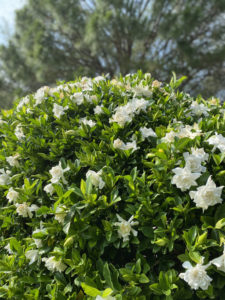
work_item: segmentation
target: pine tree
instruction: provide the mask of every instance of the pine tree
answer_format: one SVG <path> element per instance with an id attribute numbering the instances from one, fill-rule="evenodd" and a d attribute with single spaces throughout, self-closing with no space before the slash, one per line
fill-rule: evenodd
<path id="1" fill-rule="evenodd" d="M 224 19 L 225 5 L 225 0 L 187 0 L 69 0 L 29 0 L 25 6 L 17 12 L 15 33 L 10 40 L 7 46 L 1 46 L 0 53 L 0 61 L 4 76 L 13 88 L 14 94 L 20 95 L 33 91 L 43 85 L 54 85 L 56 80 L 73 80 L 75 76 L 91 76 L 110 73 L 110 75 L 131 73 L 141 69 L 145 72 L 149 72 L 160 80 L 167 81 L 171 76 L 171 72 L 175 71 L 178 76 L 186 75 L 187 79 L 183 84 L 185 89 L 194 95 L 201 93 L 206 97 L 210 96 L 219 92 L 223 89 L 225 81 L 225 41 L 224 37 L 225 27 Z M 7 97 L 0 96 L 2 104 L 8 99 L 12 99 L 13 94 L 9 91 Z"/>

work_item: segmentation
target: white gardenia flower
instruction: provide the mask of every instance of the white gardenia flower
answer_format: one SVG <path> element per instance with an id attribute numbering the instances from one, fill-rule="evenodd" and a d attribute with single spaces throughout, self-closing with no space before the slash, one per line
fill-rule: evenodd
<path id="1" fill-rule="evenodd" d="M 29 96 L 25 96 L 27 97 L 22 98 L 18 104 L 17 107 L 17 111 L 20 111 L 21 110 L 23 106 L 28 104 L 30 100 Z"/>
<path id="2" fill-rule="evenodd" d="M 191 154 L 197 157 L 203 162 L 208 160 L 209 156 L 209 154 L 205 152 L 203 148 L 197 148 L 197 149 L 192 147 L 191 150 L 192 151 Z"/>
<path id="3" fill-rule="evenodd" d="M 138 114 L 142 111 L 140 110 L 146 111 L 146 110 L 149 105 L 149 101 L 145 100 L 144 98 L 138 99 L 139 98 L 134 98 L 125 105 L 116 107 L 115 112 L 112 116 L 113 117 L 109 120 L 110 124 L 111 122 L 115 122 L 119 124 L 119 125 L 123 127 L 125 124 L 131 122 L 133 117 L 136 114 Z"/>
<path id="4" fill-rule="evenodd" d="M 123 238 L 123 242 L 128 241 L 131 233 L 131 231 L 134 236 L 137 236 L 137 231 L 132 228 L 132 226 L 138 225 L 140 223 L 133 221 L 133 217 L 134 218 L 132 215 L 128 221 L 127 221 L 122 218 L 117 214 L 117 219 L 118 217 L 119 222 L 114 223 L 114 225 L 119 227 L 118 229 L 118 233 L 120 238 Z"/>
<path id="5" fill-rule="evenodd" d="M 145 138 L 152 136 L 150 137 L 157 137 L 156 133 L 152 130 L 152 128 L 141 127 L 140 130 L 141 133 L 144 139 Z"/>
<path id="6" fill-rule="evenodd" d="M 218 203 L 222 203 L 222 197 L 221 199 L 222 190 L 224 186 L 218 187 L 216 187 L 216 185 L 211 178 L 211 176 L 210 176 L 207 181 L 206 185 L 198 187 L 197 190 L 198 191 L 190 191 L 190 196 L 196 204 L 197 207 L 201 207 L 204 210 L 208 208 L 210 206 L 216 205 Z"/>
<path id="7" fill-rule="evenodd" d="M 18 158 L 21 156 L 18 154 L 16 154 L 13 156 L 6 157 L 6 161 L 8 162 L 10 166 L 14 167 L 14 166 L 18 167 L 19 165 Z"/>
<path id="8" fill-rule="evenodd" d="M 8 176 L 12 173 L 8 170 L 0 169 L 0 186 L 2 185 L 6 185 L 10 184 L 11 180 L 10 176 Z"/>
<path id="9" fill-rule="evenodd" d="M 97 123 L 92 120 L 89 120 L 86 118 L 82 118 L 81 120 L 80 118 L 80 123 L 84 124 L 85 125 L 89 125 L 87 126 L 94 127 L 96 124 Z"/>
<path id="10" fill-rule="evenodd" d="M 91 183 L 97 188 L 101 189 L 105 186 L 105 182 L 103 181 L 101 177 L 102 171 L 103 170 L 101 170 L 97 172 L 90 170 L 86 173 L 86 178 L 90 177 L 91 179 Z"/>
<path id="11" fill-rule="evenodd" d="M 82 92 L 77 92 L 79 93 L 74 93 L 70 98 L 72 101 L 78 105 L 81 105 L 84 101 L 84 96 Z"/>
<path id="12" fill-rule="evenodd" d="M 216 266 L 218 270 L 225 272 L 225 243 L 224 246 L 223 254 L 217 258 L 213 259 L 210 263 L 215 265 Z"/>
<path id="13" fill-rule="evenodd" d="M 206 270 L 207 268 L 210 264 L 206 265 L 198 264 L 197 265 L 193 267 L 189 261 L 185 261 L 182 266 L 186 269 L 187 269 L 185 273 L 180 273 L 179 276 L 182 279 L 187 282 L 192 289 L 196 290 L 200 288 L 203 290 L 207 290 L 212 280 L 207 274 Z"/>
<path id="14" fill-rule="evenodd" d="M 183 155 L 186 163 L 186 167 L 190 169 L 192 173 L 193 172 L 201 173 L 206 171 L 206 168 L 201 165 L 202 160 L 198 157 L 192 154 L 190 154 L 187 152 L 183 153 Z"/>
<path id="15" fill-rule="evenodd" d="M 110 124 L 111 122 L 115 122 L 119 124 L 119 125 L 123 127 L 126 124 L 124 123 L 128 123 L 132 121 L 132 114 L 129 114 L 129 110 L 127 110 L 125 106 L 122 106 L 118 107 L 114 110 L 116 111 L 115 114 L 113 114 L 111 119 L 109 119 Z"/>
<path id="16" fill-rule="evenodd" d="M 67 182 L 64 176 L 64 173 L 70 170 L 70 168 L 68 167 L 64 169 L 63 169 L 60 161 L 59 164 L 56 166 L 51 168 L 51 170 L 49 172 L 51 175 L 52 176 L 51 181 L 53 183 L 58 183 L 62 178 L 62 182 L 65 184 L 67 184 Z"/>
<path id="17" fill-rule="evenodd" d="M 222 152 L 224 152 L 225 150 L 225 137 L 223 135 L 216 133 L 214 134 L 216 135 L 211 136 L 207 141 L 210 145 L 214 145 L 213 151 L 217 148 Z"/>
<path id="18" fill-rule="evenodd" d="M 136 141 L 134 140 L 131 142 L 129 142 L 125 144 L 124 150 L 128 150 L 133 149 L 133 151 L 137 150 L 138 148 L 136 144 Z"/>
<path id="19" fill-rule="evenodd" d="M 81 82 L 79 83 L 77 83 L 77 87 L 79 87 L 83 90 L 81 91 L 93 91 L 93 83 L 91 78 L 86 77 L 82 77 Z"/>
<path id="20" fill-rule="evenodd" d="M 3 248 L 6 249 L 9 254 L 13 254 L 13 252 L 10 246 L 10 243 L 9 243 Z"/>
<path id="21" fill-rule="evenodd" d="M 209 114 L 208 115 L 209 108 L 202 103 L 200 104 L 196 102 L 198 101 L 194 101 L 194 103 L 193 101 L 190 107 L 191 111 L 191 115 L 202 116 L 200 115 L 208 116 Z"/>
<path id="22" fill-rule="evenodd" d="M 149 101 L 148 101 L 143 98 L 139 99 L 137 98 L 133 98 L 131 101 L 131 105 L 133 108 L 134 115 L 135 114 L 139 114 L 142 110 L 146 112 L 146 110 L 149 105 Z"/>
<path id="23" fill-rule="evenodd" d="M 8 191 L 6 198 L 8 199 L 9 203 L 13 202 L 15 203 L 19 196 L 19 193 L 15 191 L 11 186 L 10 189 Z"/>
<path id="24" fill-rule="evenodd" d="M 94 113 L 98 115 L 103 113 L 102 106 L 97 105 L 94 109 Z"/>
<path id="25" fill-rule="evenodd" d="M 133 151 L 137 150 L 138 149 L 136 143 L 136 141 L 135 140 L 131 142 L 126 143 L 126 144 L 121 140 L 119 138 L 115 140 L 114 139 L 113 146 L 114 148 L 122 150 L 128 150 L 133 149 Z"/>
<path id="26" fill-rule="evenodd" d="M 55 271 L 62 272 L 68 267 L 65 264 L 58 260 L 56 260 L 55 256 L 52 256 L 48 258 L 42 258 L 42 261 L 46 262 L 45 263 L 45 267 L 46 265 L 47 269 L 54 272 Z"/>
<path id="27" fill-rule="evenodd" d="M 55 190 L 52 184 L 49 184 L 44 187 L 44 191 L 52 196 L 55 191 Z"/>
<path id="28" fill-rule="evenodd" d="M 98 83 L 102 81 L 106 81 L 106 78 L 102 76 L 97 76 L 92 80 L 96 83 Z"/>
<path id="29" fill-rule="evenodd" d="M 218 105 L 220 102 L 220 100 L 216 98 L 211 98 L 209 101 L 210 104 L 213 105 Z"/>
<path id="30" fill-rule="evenodd" d="M 118 149 L 125 150 L 125 145 L 123 141 L 118 138 L 119 139 L 114 140 L 113 145 L 114 148 Z"/>
<path id="31" fill-rule="evenodd" d="M 18 214 L 19 215 L 25 218 L 27 217 L 32 218 L 33 216 L 32 212 L 35 211 L 36 211 L 40 208 L 39 207 L 35 205 L 31 205 L 30 207 L 25 203 L 20 204 L 16 203 L 15 206 L 17 207 L 16 211 Z"/>
<path id="32" fill-rule="evenodd" d="M 36 94 L 35 92 L 34 97 L 36 101 L 34 106 L 38 106 L 37 105 L 42 103 L 45 97 L 45 93 L 48 93 L 49 91 L 49 87 L 47 86 L 43 86 L 45 87 L 42 87 L 36 91 Z"/>
<path id="33" fill-rule="evenodd" d="M 95 299 L 96 300 L 116 300 L 116 298 L 111 296 L 104 297 L 104 298 L 98 295 Z"/>
<path id="34" fill-rule="evenodd" d="M 38 260 L 39 256 L 39 251 L 37 250 L 30 250 L 26 252 L 25 255 L 28 260 L 30 260 L 30 263 L 28 264 L 31 264 Z"/>
<path id="35" fill-rule="evenodd" d="M 65 209 L 67 208 L 63 205 L 64 206 L 58 206 L 55 211 L 55 218 L 59 223 L 63 224 L 64 222 L 65 216 L 66 218 L 67 213 Z"/>
<path id="36" fill-rule="evenodd" d="M 152 83 L 152 87 L 157 88 L 159 88 L 162 84 L 162 82 L 157 81 L 159 80 L 154 80 Z"/>
<path id="37" fill-rule="evenodd" d="M 55 118 L 59 118 L 63 115 L 65 114 L 65 110 L 68 109 L 68 106 L 64 107 L 59 105 L 55 103 L 54 104 L 53 111 Z"/>
<path id="38" fill-rule="evenodd" d="M 199 125 L 195 123 L 193 126 L 188 125 L 182 126 L 181 126 L 179 131 L 177 135 L 180 138 L 189 137 L 187 138 L 193 139 L 197 136 L 200 136 L 201 135 L 201 131 L 198 126 Z"/>
<path id="39" fill-rule="evenodd" d="M 193 139 L 197 136 L 199 136 L 202 134 L 200 128 L 199 130 L 198 124 L 194 124 L 193 126 L 188 125 L 184 126 L 181 124 L 179 124 L 179 126 L 178 131 L 171 131 L 165 135 L 166 136 L 162 138 L 163 143 L 164 142 L 169 142 L 169 143 L 173 142 L 175 137 L 181 138 L 185 138 L 186 137 L 192 139 Z"/>
<path id="40" fill-rule="evenodd" d="M 21 124 L 18 124 L 15 129 L 14 135 L 15 134 L 18 140 L 19 140 L 25 137 L 24 132 L 23 134 L 23 130 Z"/>
<path id="41" fill-rule="evenodd" d="M 175 173 L 175 174 L 172 179 L 171 183 L 176 185 L 177 187 L 181 189 L 181 191 L 185 191 L 189 189 L 190 189 L 191 186 L 197 186 L 197 184 L 195 180 L 199 178 L 201 175 L 201 173 L 192 173 L 190 169 L 186 167 L 184 168 L 178 168 L 180 167 L 173 169 L 172 172 Z"/>
<path id="42" fill-rule="evenodd" d="M 162 140 L 162 142 L 168 143 L 172 143 L 174 140 L 175 136 L 177 136 L 175 132 L 173 130 L 167 133 L 166 134 L 161 140 Z"/>
<path id="43" fill-rule="evenodd" d="M 151 73 L 145 73 L 144 76 L 145 79 L 150 79 L 151 77 Z"/>
<path id="44" fill-rule="evenodd" d="M 144 86 L 141 84 L 137 86 L 133 88 L 132 89 L 133 93 L 134 91 L 134 95 L 138 97 L 139 96 L 143 96 L 150 97 L 152 95 L 152 91 L 150 90 L 148 86 Z"/>

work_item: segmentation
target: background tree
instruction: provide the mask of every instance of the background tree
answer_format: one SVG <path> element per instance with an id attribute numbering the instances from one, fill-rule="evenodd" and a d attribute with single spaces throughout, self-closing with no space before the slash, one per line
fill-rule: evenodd
<path id="1" fill-rule="evenodd" d="M 219 93 L 223 91 L 225 80 L 225 0 L 196 1 L 192 0 L 79 0 L 28 0 L 26 5 L 17 12 L 15 33 L 7 45 L 0 48 L 0 59 L 4 78 L 11 86 L 6 96 L 0 95 L 0 101 L 7 104 L 16 95 L 22 95 L 35 90 L 43 85 L 54 85 L 56 80 L 71 80 L 78 75 L 94 76 L 104 73 L 112 75 L 120 73 L 124 74 L 141 69 L 145 72 L 150 72 L 157 78 L 164 81 L 168 80 L 173 70 L 179 75 L 187 75 L 188 79 L 184 83 L 184 88 L 193 94 L 201 93 L 206 97 Z"/>

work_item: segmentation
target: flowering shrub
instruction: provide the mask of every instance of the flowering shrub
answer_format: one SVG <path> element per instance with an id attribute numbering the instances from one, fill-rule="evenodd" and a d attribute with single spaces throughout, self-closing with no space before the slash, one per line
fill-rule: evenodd
<path id="1" fill-rule="evenodd" d="M 0 299 L 96 299 L 139 300 L 182 299 L 224 299 L 225 285 L 225 188 L 225 111 L 215 98 L 208 101 L 198 98 L 194 100 L 187 94 L 176 90 L 183 79 L 176 81 L 175 76 L 167 86 L 153 79 L 150 75 L 139 73 L 111 80 L 106 77 L 86 78 L 60 85 L 55 88 L 43 87 L 34 94 L 23 98 L 11 111 L 3 111 L 0 122 L 1 140 L 0 190 L 1 196 L 0 223 L 1 227 L 0 251 Z"/>

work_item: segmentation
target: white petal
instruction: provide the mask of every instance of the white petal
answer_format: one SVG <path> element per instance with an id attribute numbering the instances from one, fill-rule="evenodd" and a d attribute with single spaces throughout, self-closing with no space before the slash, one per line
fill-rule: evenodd
<path id="1" fill-rule="evenodd" d="M 186 269 L 192 268 L 192 266 L 190 262 L 188 261 L 186 261 L 181 265 Z M 184 273 L 183 272 L 183 274 L 184 274 Z"/>

